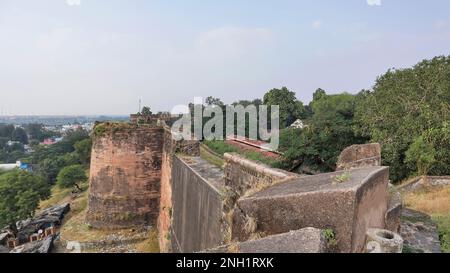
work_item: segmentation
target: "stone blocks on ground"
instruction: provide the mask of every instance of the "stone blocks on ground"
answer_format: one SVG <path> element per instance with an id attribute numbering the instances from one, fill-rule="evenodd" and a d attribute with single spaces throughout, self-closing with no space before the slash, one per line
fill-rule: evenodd
<path id="1" fill-rule="evenodd" d="M 53 246 L 53 242 L 54 238 L 53 236 L 50 236 L 42 240 L 29 243 L 21 245 L 17 247 L 10 251 L 10 253 L 30 253 L 45 254 L 50 252 Z"/>
<path id="2" fill-rule="evenodd" d="M 269 236 L 261 239 L 248 241 L 219 247 L 214 249 L 208 250 L 205 252 L 212 253 L 323 253 L 327 252 L 328 246 L 327 248 L 328 243 L 324 235 L 322 230 L 313 228 L 305 228 L 300 230 Z"/>
<path id="3" fill-rule="evenodd" d="M 386 213 L 386 225 L 385 229 L 389 230 L 393 232 L 398 233 L 400 230 L 401 221 L 401 217 L 403 206 L 402 202 L 401 195 L 398 191 L 391 187 L 389 197 L 388 209 Z"/>
<path id="4" fill-rule="evenodd" d="M 333 229 L 336 234 L 338 252 L 363 252 L 365 247 L 366 233 L 369 228 L 384 228 L 388 202 L 389 167 L 370 167 L 350 171 L 349 173 L 339 172 L 299 178 L 278 184 L 248 197 L 241 198 L 237 204 L 239 209 L 235 210 L 233 225 L 233 239 L 244 241 L 249 239 L 254 234 L 261 234 L 268 235 L 279 234 L 308 227 L 323 229 Z M 338 182 L 339 178 L 344 175 L 348 175 L 348 181 Z"/>
<path id="5" fill-rule="evenodd" d="M 441 247 L 439 238 L 439 234 L 437 226 L 433 221 L 429 215 L 416 211 L 409 209 L 402 209 L 402 215 L 401 232 L 400 234 L 404 240 L 404 252 L 411 253 L 441 253 Z"/>
<path id="6" fill-rule="evenodd" d="M 381 145 L 377 143 L 372 144 L 354 145 L 347 148 L 341 153 L 338 159 L 337 166 L 338 171 L 365 167 L 376 166 L 381 166 Z"/>

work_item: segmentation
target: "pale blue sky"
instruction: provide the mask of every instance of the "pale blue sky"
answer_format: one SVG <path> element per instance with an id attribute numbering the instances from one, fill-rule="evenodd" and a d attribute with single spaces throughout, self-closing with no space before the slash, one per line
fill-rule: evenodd
<path id="1" fill-rule="evenodd" d="M 450 54 L 450 0 L 381 0 L 381 5 L 369 5 L 366 0 L 294 0 L 290 1 L 242 0 L 160 0 L 0 0 L 0 106 L 6 114 L 125 114 L 137 111 L 139 98 L 155 110 L 169 110 L 177 104 L 185 104 L 193 100 L 194 96 L 216 96 L 228 103 L 241 99 L 261 98 L 265 92 L 272 88 L 286 86 L 297 93 L 297 97 L 305 103 L 309 102 L 315 89 L 320 87 L 331 93 L 346 91 L 355 93 L 364 88 L 372 88 L 375 78 L 391 67 L 408 67 L 425 58 Z M 380 0 L 368 0 L 376 4 Z"/>

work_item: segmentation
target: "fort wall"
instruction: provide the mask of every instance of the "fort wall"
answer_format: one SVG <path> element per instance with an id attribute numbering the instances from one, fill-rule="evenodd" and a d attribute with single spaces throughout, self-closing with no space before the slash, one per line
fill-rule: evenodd
<path id="1" fill-rule="evenodd" d="M 227 226 L 224 220 L 223 207 L 223 197 L 224 187 L 222 171 L 198 157 L 187 157 L 175 156 L 173 160 L 172 179 L 173 183 L 172 188 L 173 215 L 172 232 L 173 237 L 172 242 L 174 252 L 197 252 L 202 250 L 216 247 L 226 243 Z"/>
<path id="2" fill-rule="evenodd" d="M 95 228 L 119 228 L 143 225 L 155 225 L 159 214 L 161 169 L 163 140 L 163 129 L 159 127 L 146 126 L 130 128 L 130 125 L 114 124 L 103 124 L 96 128 L 93 143 L 90 173 L 90 187 L 87 222 Z"/>
<path id="3" fill-rule="evenodd" d="M 96 228 L 121 228 L 137 226 L 152 226 L 158 228 L 160 252 L 198 252 L 210 249 L 220 249 L 232 252 L 234 246 L 239 246 L 240 253 L 255 250 L 263 252 L 273 245 L 278 245 L 278 251 L 326 251 L 321 230 L 332 229 L 335 233 L 336 244 L 333 249 L 340 252 L 364 252 L 367 229 L 374 228 L 398 229 L 401 202 L 388 193 L 389 168 L 377 166 L 381 163 L 378 159 L 379 145 L 353 146 L 345 151 L 341 157 L 346 166 L 345 171 L 311 176 L 303 176 L 270 167 L 244 158 L 236 154 L 224 154 L 224 170 L 209 163 L 200 157 L 199 141 L 175 141 L 172 130 L 159 120 L 155 125 L 143 124 L 99 124 L 94 129 L 87 222 Z M 306 240 L 313 235 L 314 239 L 307 248 L 287 244 L 291 238 L 297 237 Z M 281 247 L 280 241 L 287 245 Z"/>

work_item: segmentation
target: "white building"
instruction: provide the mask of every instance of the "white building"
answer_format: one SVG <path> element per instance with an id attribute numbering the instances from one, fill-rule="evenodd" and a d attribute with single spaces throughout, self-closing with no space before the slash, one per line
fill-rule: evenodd
<path id="1" fill-rule="evenodd" d="M 7 171 L 13 170 L 20 167 L 22 162 L 18 161 L 14 164 L 0 164 L 0 170 Z"/>
<path id="2" fill-rule="evenodd" d="M 299 119 L 293 123 L 290 127 L 298 129 L 304 129 L 305 127 L 305 126 L 302 120 Z"/>

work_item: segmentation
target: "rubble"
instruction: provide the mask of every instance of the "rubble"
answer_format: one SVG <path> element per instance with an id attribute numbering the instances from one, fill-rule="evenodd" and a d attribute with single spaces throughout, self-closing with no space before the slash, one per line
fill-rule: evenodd
<path id="1" fill-rule="evenodd" d="M 54 236 L 52 235 L 44 239 L 45 240 L 37 241 L 21 245 L 13 249 L 10 253 L 37 253 L 42 254 L 49 253 L 53 245 L 53 242 Z"/>
<path id="2" fill-rule="evenodd" d="M 223 246 L 205 251 L 207 253 L 231 253 L 235 252 L 240 253 L 315 253 L 326 253 L 328 250 L 328 243 L 322 230 L 314 228 L 305 228 L 303 229 L 286 233 L 270 236 L 260 239 L 247 241 L 245 242 Z"/>
<path id="3" fill-rule="evenodd" d="M 49 208 L 45 210 L 34 218 L 23 221 L 18 222 L 18 229 L 19 231 L 17 235 L 20 244 L 29 242 L 29 238 L 40 230 L 44 230 L 52 227 L 59 226 L 65 215 L 70 209 L 70 203 L 64 203 L 66 204 L 59 205 Z"/>
<path id="4" fill-rule="evenodd" d="M 404 252 L 417 253 L 441 253 L 441 248 L 436 224 L 434 223 L 429 215 L 416 211 L 409 209 L 403 209 L 402 215 L 401 234 L 404 240 Z"/>

